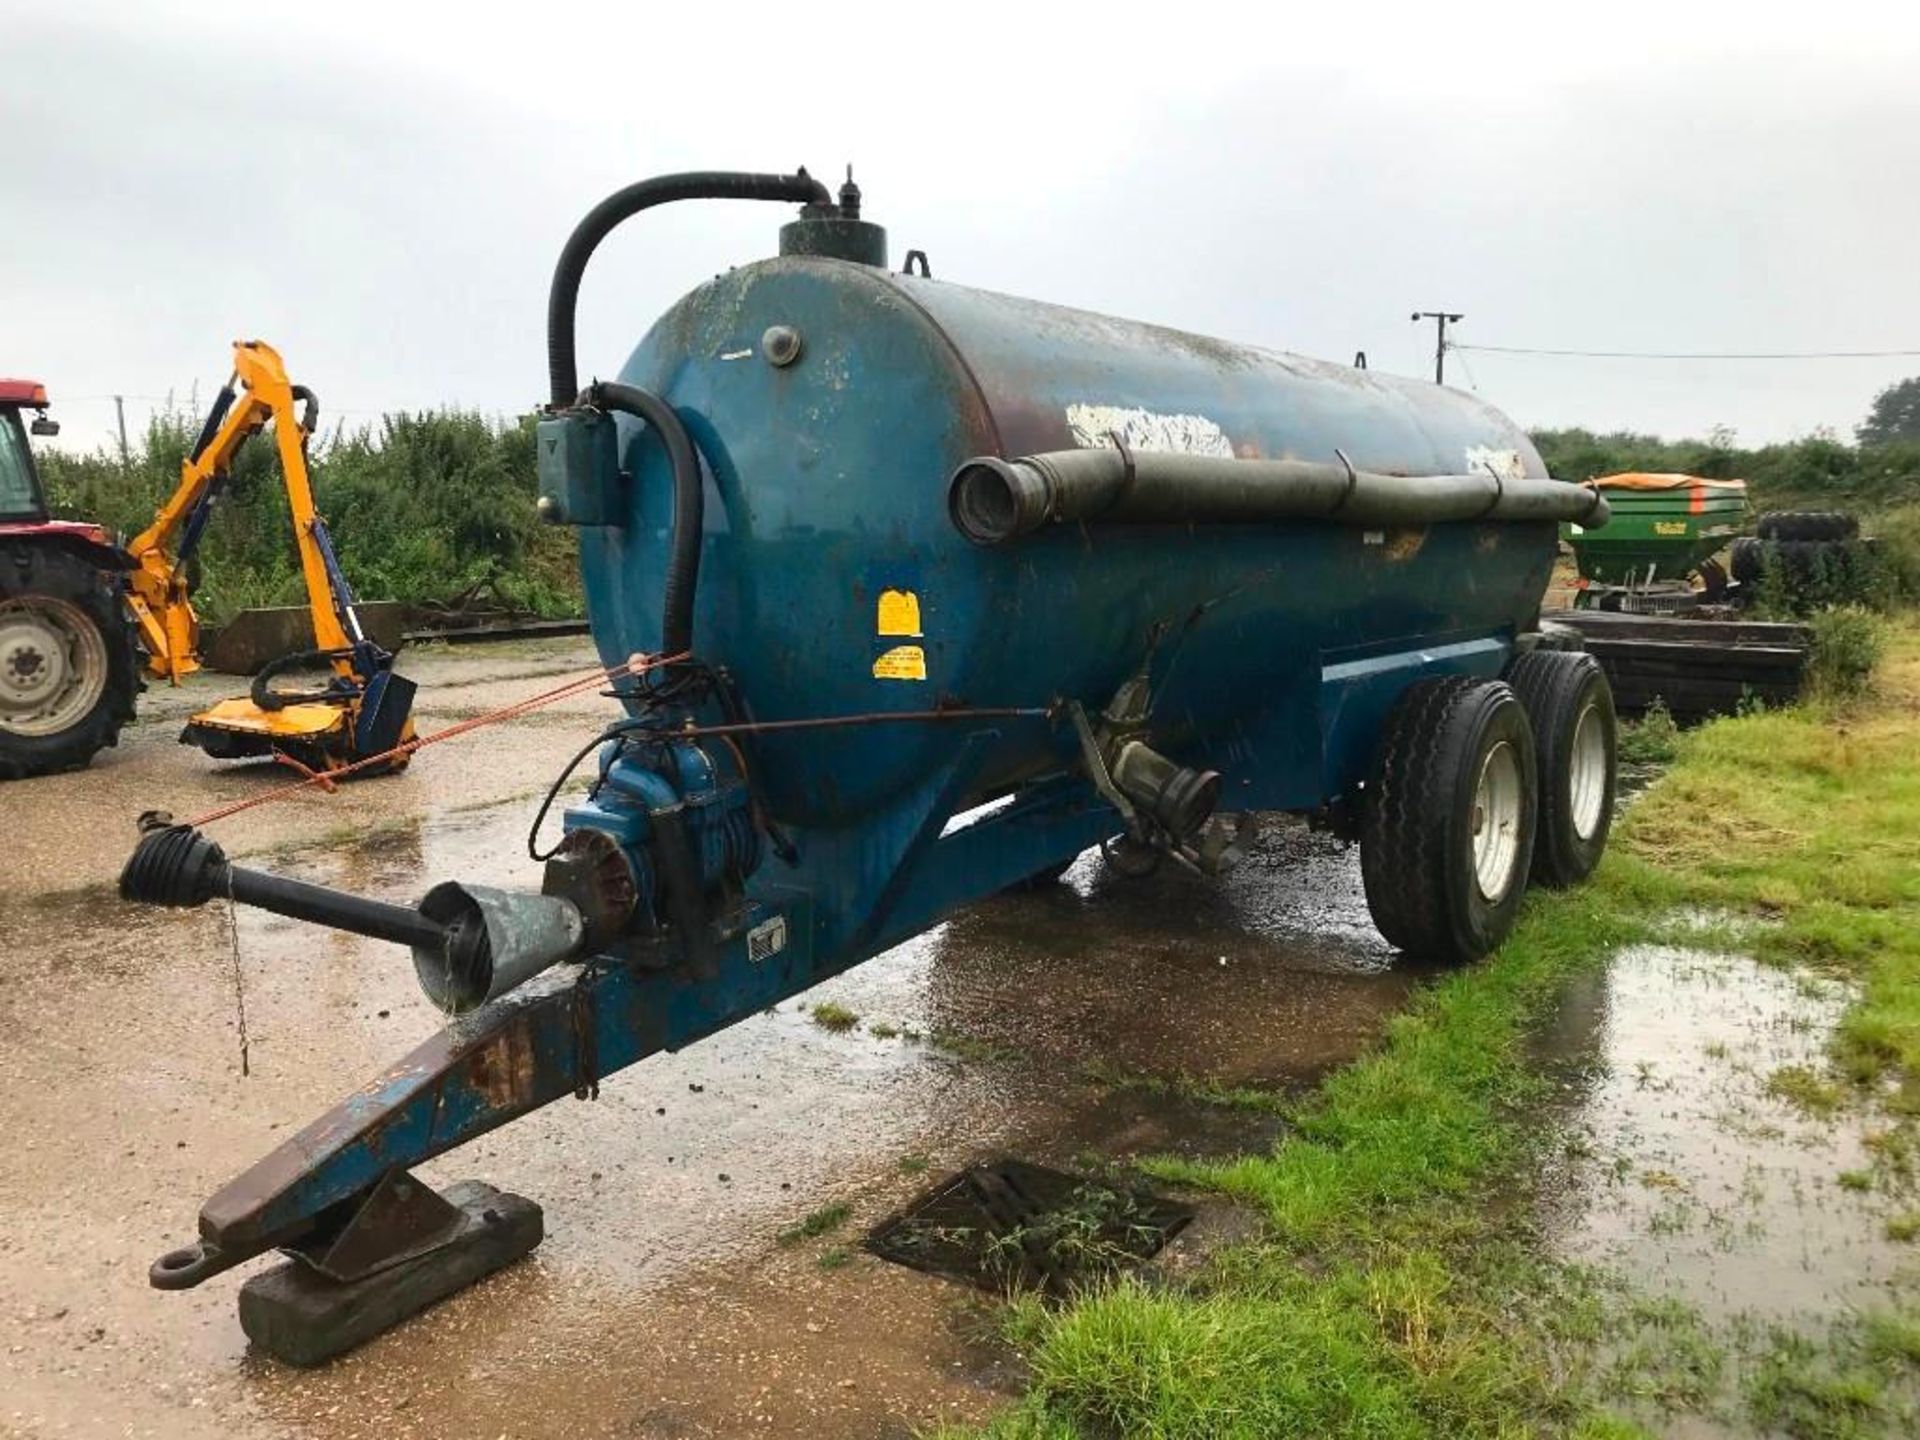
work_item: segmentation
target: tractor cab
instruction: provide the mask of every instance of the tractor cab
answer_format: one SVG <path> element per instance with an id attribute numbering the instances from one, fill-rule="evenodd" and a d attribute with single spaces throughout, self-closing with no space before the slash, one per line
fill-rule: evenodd
<path id="1" fill-rule="evenodd" d="M 44 414 L 49 400 L 44 386 L 36 382 L 0 378 L 0 522 L 40 523 L 47 519 L 48 512 L 27 439 L 28 427 L 22 423 L 21 410 L 31 407 L 36 413 L 30 428 L 34 435 L 56 435 L 60 426 Z"/>

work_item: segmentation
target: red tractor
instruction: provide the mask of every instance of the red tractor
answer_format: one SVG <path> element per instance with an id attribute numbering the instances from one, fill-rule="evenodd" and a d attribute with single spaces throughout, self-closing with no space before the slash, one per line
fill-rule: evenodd
<path id="1" fill-rule="evenodd" d="M 44 415 L 48 400 L 44 386 L 31 381 L 0 379 L 0 781 L 84 766 L 99 749 L 116 743 L 122 727 L 134 717 L 136 696 L 144 686 L 124 597 L 130 558 L 99 525 L 50 519 L 21 411 L 33 409 L 32 434 L 55 435 L 59 426 Z"/>

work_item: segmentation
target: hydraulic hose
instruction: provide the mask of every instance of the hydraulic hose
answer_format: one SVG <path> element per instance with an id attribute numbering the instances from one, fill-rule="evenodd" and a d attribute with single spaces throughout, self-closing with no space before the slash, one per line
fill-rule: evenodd
<path id="1" fill-rule="evenodd" d="M 342 650 L 317 649 L 292 653 L 269 662 L 254 676 L 249 693 L 253 704 L 262 711 L 274 712 L 294 705 L 320 703 L 340 698 L 342 691 L 334 682 L 338 677 L 331 677 L 324 685 L 296 691 L 275 689 L 272 682 L 282 675 L 296 670 L 314 667 L 353 657 L 354 651 L 349 648 Z"/>
<path id="2" fill-rule="evenodd" d="M 1009 461 L 989 456 L 969 460 L 956 471 L 949 486 L 949 511 L 955 527 L 976 543 L 995 546 L 1056 521 L 1115 523 L 1266 523 L 1296 519 L 1320 519 L 1352 525 L 1422 525 L 1455 521 L 1571 521 L 1594 529 L 1607 523 L 1608 501 L 1596 488 L 1541 478 L 1502 479 L 1490 473 L 1410 476 L 1366 472 L 1344 463 L 1243 459 L 1162 452 L 1133 452 L 1101 447 L 1033 455 Z"/>
<path id="3" fill-rule="evenodd" d="M 736 199 L 832 205 L 831 193 L 803 169 L 792 175 L 739 172 L 688 172 L 652 177 L 621 189 L 600 202 L 579 222 L 561 251 L 550 286 L 547 329 L 551 403 L 556 409 L 570 404 L 579 388 L 575 348 L 575 327 L 578 291 L 586 264 L 601 241 L 620 223 L 643 210 L 667 203 L 696 199 Z"/>
<path id="4" fill-rule="evenodd" d="M 668 452 L 673 478 L 673 518 L 668 563 L 663 585 L 662 655 L 682 655 L 692 650 L 693 606 L 697 586 L 704 511 L 703 481 L 694 445 L 677 413 L 660 397 L 636 387 L 606 381 L 583 391 L 575 403 L 600 409 L 625 413 L 641 419 L 660 437 Z"/>

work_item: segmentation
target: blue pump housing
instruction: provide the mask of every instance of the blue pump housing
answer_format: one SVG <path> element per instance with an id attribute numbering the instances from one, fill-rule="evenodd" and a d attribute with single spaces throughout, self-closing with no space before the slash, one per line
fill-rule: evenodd
<path id="1" fill-rule="evenodd" d="M 564 812 L 565 831 L 598 830 L 620 845 L 633 872 L 640 916 L 656 926 L 667 920 L 659 905 L 659 878 L 654 849 L 660 825 L 671 817 L 686 827 L 697 882 L 704 893 L 752 874 L 759 864 L 762 839 L 751 818 L 749 790 L 739 777 L 723 777 L 710 754 L 695 742 L 621 739 L 604 746 L 592 798 Z"/>

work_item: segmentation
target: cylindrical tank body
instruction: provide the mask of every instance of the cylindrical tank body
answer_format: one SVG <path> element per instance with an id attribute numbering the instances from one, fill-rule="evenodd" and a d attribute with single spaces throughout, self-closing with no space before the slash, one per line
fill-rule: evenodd
<path id="1" fill-rule="evenodd" d="M 1157 742 L 1228 775 L 1227 805 L 1314 806 L 1345 783 L 1320 765 L 1322 667 L 1412 646 L 1512 633 L 1533 623 L 1554 550 L 1554 525 L 1459 523 L 1383 533 L 1323 522 L 1205 527 L 1060 525 L 997 548 L 970 545 L 949 521 L 946 484 L 963 460 L 1122 442 L 1133 449 L 1331 461 L 1391 474 L 1545 475 L 1526 434 L 1486 404 L 1445 388 L 825 258 L 790 256 L 737 268 L 690 293 L 653 327 L 619 377 L 664 396 L 682 415 L 710 470 L 695 629 L 698 654 L 730 670 L 758 720 L 965 705 L 1027 706 L 1070 697 L 1097 709 L 1151 654 Z M 843 825 L 936 773 L 960 743 L 960 725 L 761 736 L 756 753 L 774 818 L 794 824 Z M 623 419 L 621 465 L 633 473 L 622 524 L 583 530 L 582 561 L 595 637 L 609 663 L 657 646 L 672 489 L 660 446 Z M 974 789 L 983 795 L 1058 765 L 1074 751 L 1067 727 L 1012 720 Z"/>

